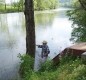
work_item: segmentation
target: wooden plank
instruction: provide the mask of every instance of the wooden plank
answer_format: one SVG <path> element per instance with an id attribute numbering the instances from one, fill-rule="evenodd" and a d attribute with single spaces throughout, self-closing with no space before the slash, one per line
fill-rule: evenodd
<path id="1" fill-rule="evenodd" d="M 77 56 L 81 57 L 81 54 L 85 52 L 86 52 L 86 42 L 82 42 L 84 43 L 77 43 L 72 46 L 69 47 L 64 49 L 64 50 L 55 57 L 52 59 L 54 63 L 59 63 L 60 61 L 59 56 L 64 57 L 66 53 L 67 54 L 72 55 L 77 57 Z"/>

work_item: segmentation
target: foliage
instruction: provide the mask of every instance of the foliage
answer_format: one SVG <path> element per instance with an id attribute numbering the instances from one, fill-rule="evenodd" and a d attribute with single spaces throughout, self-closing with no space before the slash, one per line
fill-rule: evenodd
<path id="1" fill-rule="evenodd" d="M 85 66 L 79 58 L 77 58 L 77 59 L 73 57 L 69 56 L 71 57 L 66 56 L 61 60 L 60 67 L 59 66 L 58 70 L 60 74 L 58 74 L 58 79 L 56 80 L 85 80 L 86 78 L 86 74 L 85 76 L 86 72 L 86 71 L 84 71 L 86 68 L 86 64 Z"/>
<path id="2" fill-rule="evenodd" d="M 76 10 L 70 11 L 69 10 L 67 15 L 69 16 L 69 19 L 73 21 L 73 26 L 72 24 L 73 29 L 72 36 L 71 40 L 78 41 L 78 42 L 83 41 L 83 42 L 86 41 L 86 11 L 82 9 L 83 10 L 79 9 L 74 9 Z"/>
<path id="3" fill-rule="evenodd" d="M 86 80 L 86 65 L 82 63 L 82 62 L 80 58 L 76 58 L 72 56 L 65 56 L 65 57 L 61 59 L 60 64 L 55 66 L 56 65 L 53 65 L 51 61 L 47 61 L 46 63 L 42 64 L 42 65 L 41 69 L 37 72 L 34 72 L 31 66 L 28 66 L 32 64 L 33 64 L 32 60 L 30 61 L 29 59 L 32 59 L 28 56 L 29 57 L 25 56 L 23 56 L 23 59 L 21 55 L 22 60 L 21 64 L 20 69 L 22 68 L 22 72 L 25 73 L 21 76 L 23 76 L 23 80 Z M 28 57 L 26 58 L 24 57 Z"/>
<path id="4" fill-rule="evenodd" d="M 25 0 L 20 0 L 17 2 L 13 2 L 10 4 L 5 4 L 5 0 L 3 5 L 1 2 L 0 4 L 0 12 L 6 13 L 7 12 L 17 12 L 24 11 L 24 4 Z M 51 9 L 55 9 L 58 5 L 58 0 L 33 0 L 34 2 L 34 10 L 42 10 Z M 8 7 L 9 7 L 9 8 L 8 9 Z"/>
<path id="5" fill-rule="evenodd" d="M 34 9 L 36 10 L 40 10 L 51 9 L 55 9 L 57 6 L 58 1 L 56 0 L 33 0 L 34 2 Z M 22 8 L 24 4 L 24 0 L 20 0 L 19 2 L 15 3 L 15 4 L 21 8 L 21 6 Z"/>
<path id="6" fill-rule="evenodd" d="M 59 1 L 60 5 L 61 6 L 66 7 L 75 8 L 80 7 L 80 5 L 79 0 L 61 0 Z"/>
<path id="7" fill-rule="evenodd" d="M 74 8 L 79 7 L 80 7 L 80 4 L 78 0 L 72 0 L 71 3 L 72 7 L 76 7 Z"/>
<path id="8" fill-rule="evenodd" d="M 43 72 L 48 71 L 49 72 L 54 70 L 55 68 L 55 66 L 54 66 L 52 61 L 47 61 L 43 64 L 41 64 L 41 70 L 40 68 L 39 72 Z M 53 68 L 54 68 L 54 69 L 53 70 Z"/>
<path id="9" fill-rule="evenodd" d="M 22 77 L 26 77 L 24 76 L 27 75 L 28 72 L 30 77 L 31 73 L 32 75 L 33 69 L 34 59 L 31 57 L 27 55 L 21 55 L 23 56 L 19 55 L 20 61 L 21 59 L 20 65 L 21 63 L 19 72 Z"/>
<path id="10" fill-rule="evenodd" d="M 0 13 L 4 13 L 17 12 L 21 12 L 23 10 L 18 7 L 10 6 L 11 5 L 6 5 L 6 8 L 3 4 L 0 8 Z"/>
<path id="11" fill-rule="evenodd" d="M 58 1 L 56 0 L 34 0 L 34 9 L 37 10 L 52 9 L 55 9 L 57 6 Z"/>
<path id="12" fill-rule="evenodd" d="M 68 17 L 69 15 L 69 20 L 72 20 L 73 22 L 72 28 L 73 26 L 73 28 L 71 40 L 75 42 L 75 41 L 78 42 L 85 42 L 86 40 L 86 34 L 85 36 L 86 32 L 86 17 L 85 19 L 86 15 L 86 8 L 85 10 L 86 3 L 85 5 L 86 1 L 86 0 L 75 0 L 77 2 L 74 2 L 74 0 L 72 1 L 75 3 L 76 6 L 78 3 L 78 6 L 73 10 L 67 12 Z M 74 5 L 73 4 L 73 6 L 74 6 Z"/>

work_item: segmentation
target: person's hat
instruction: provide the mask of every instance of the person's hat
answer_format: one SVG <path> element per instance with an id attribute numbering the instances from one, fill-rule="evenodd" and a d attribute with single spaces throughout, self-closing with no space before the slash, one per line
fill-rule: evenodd
<path id="1" fill-rule="evenodd" d="M 46 41 L 41 42 L 47 44 L 47 41 Z"/>

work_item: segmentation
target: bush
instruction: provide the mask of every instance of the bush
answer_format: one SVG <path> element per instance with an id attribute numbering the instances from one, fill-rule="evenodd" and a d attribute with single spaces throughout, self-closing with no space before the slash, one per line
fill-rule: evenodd
<path id="1" fill-rule="evenodd" d="M 33 69 L 34 59 L 31 57 L 27 55 L 19 55 L 20 61 L 21 59 L 20 65 L 21 63 L 19 72 L 21 76 L 21 77 L 26 78 L 24 77 L 28 74 L 30 78 L 30 75 L 32 75 Z"/>
<path id="2" fill-rule="evenodd" d="M 19 71 L 21 75 L 23 78 L 23 80 L 86 80 L 86 65 L 82 63 L 81 59 L 80 58 L 76 58 L 72 56 L 67 56 L 67 55 L 63 58 L 61 60 L 59 65 L 54 66 L 52 62 L 53 61 L 46 61 L 43 65 L 42 63 L 41 69 L 37 72 L 36 73 L 33 69 L 34 59 L 27 55 L 22 55 L 24 56 L 20 56 L 21 61 L 20 70 L 21 71 Z"/>
<path id="3" fill-rule="evenodd" d="M 42 72 L 47 71 L 52 71 L 52 70 L 54 66 L 53 67 L 53 62 L 51 61 L 46 61 L 45 63 L 41 64 L 41 69 L 38 71 Z"/>
<path id="4" fill-rule="evenodd" d="M 27 55 L 19 55 L 20 61 L 21 59 L 19 72 L 21 76 L 23 79 L 24 80 L 45 80 L 43 79 L 48 80 L 46 79 L 53 80 L 50 78 L 54 78 L 50 75 L 54 75 L 52 74 L 51 74 L 54 70 L 56 66 L 53 65 L 52 61 L 47 61 L 43 64 L 41 65 L 41 69 L 37 72 L 36 73 L 33 69 L 34 59 L 31 57 Z M 49 74 L 49 72 L 50 72 L 50 73 Z M 44 77 L 45 77 L 45 78 L 44 79 Z"/>

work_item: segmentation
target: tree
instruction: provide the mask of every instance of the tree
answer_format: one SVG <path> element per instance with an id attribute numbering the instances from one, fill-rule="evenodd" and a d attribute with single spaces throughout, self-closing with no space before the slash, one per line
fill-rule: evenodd
<path id="1" fill-rule="evenodd" d="M 80 7 L 68 12 L 69 19 L 73 21 L 73 28 L 72 35 L 71 39 L 75 41 L 79 42 L 83 41 L 81 42 L 86 42 L 86 7 L 85 9 L 86 4 L 85 6 L 86 1 L 84 0 L 79 0 L 81 5 L 80 6 Z"/>
<path id="2" fill-rule="evenodd" d="M 33 4 L 33 0 L 25 0 L 25 9 L 24 13 L 25 13 L 26 27 L 26 53 L 33 57 L 35 56 L 35 29 L 34 16 L 34 11 Z"/>
<path id="3" fill-rule="evenodd" d="M 53 9 L 57 7 L 58 5 L 58 0 L 33 0 L 34 5 L 34 9 L 37 10 L 42 10 L 49 9 Z M 23 6 L 24 0 L 19 0 L 17 3 L 19 7 L 19 9 L 22 8 L 22 11 L 24 7 Z"/>
<path id="4" fill-rule="evenodd" d="M 0 0 L 0 7 L 1 9 L 4 5 L 5 11 L 6 9 L 6 0 Z"/>
<path id="5" fill-rule="evenodd" d="M 24 0 L 19 0 L 18 4 L 22 9 L 23 10 L 24 6 L 23 8 Z"/>
<path id="6" fill-rule="evenodd" d="M 38 10 L 51 9 L 55 9 L 57 7 L 58 1 L 59 0 L 34 0 L 34 2 L 36 5 L 35 6 L 37 7 L 34 7 Z"/>
<path id="7" fill-rule="evenodd" d="M 85 11 L 86 9 L 86 0 L 78 0 L 83 8 Z"/>
<path id="8" fill-rule="evenodd" d="M 78 9 L 80 6 L 80 4 L 78 0 L 71 0 L 71 6 L 75 8 L 77 7 Z"/>

